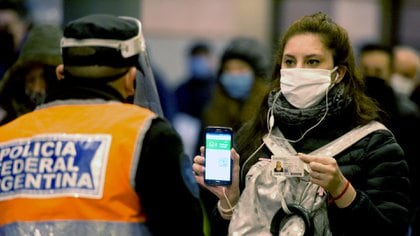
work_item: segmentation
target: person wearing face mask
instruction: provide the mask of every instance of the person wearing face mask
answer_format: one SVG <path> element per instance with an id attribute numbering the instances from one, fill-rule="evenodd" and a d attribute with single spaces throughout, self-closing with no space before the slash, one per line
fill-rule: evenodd
<path id="1" fill-rule="evenodd" d="M 420 77 L 420 58 L 418 53 L 416 49 L 409 46 L 399 45 L 401 46 L 395 46 L 393 50 L 394 56 L 393 64 L 394 69 L 394 73 L 391 77 L 390 83 L 394 90 L 398 93 L 409 97 L 412 93 L 419 81 Z"/>
<path id="2" fill-rule="evenodd" d="M 211 42 L 204 39 L 197 39 L 192 43 L 187 51 L 187 55 L 188 75 L 185 79 L 174 91 L 176 103 L 176 111 L 172 119 L 172 123 L 181 136 L 188 155 L 191 157 L 195 155 L 197 151 L 197 142 L 201 126 L 201 119 L 203 111 L 210 100 L 213 93 L 216 81 L 214 58 L 214 52 Z"/>
<path id="3" fill-rule="evenodd" d="M 420 55 L 416 49 L 407 45 L 402 45 L 394 47 L 394 73 L 391 77 L 391 84 L 396 93 L 401 97 L 408 98 L 411 103 L 412 100 L 417 107 L 418 114 L 420 114 L 420 90 Z M 420 115 L 418 115 L 415 124 L 404 122 L 408 134 L 404 137 L 407 141 L 411 141 L 411 146 L 412 153 L 409 165 L 410 165 L 414 188 L 414 206 L 411 208 L 415 209 L 413 214 L 411 226 L 412 228 L 412 235 L 419 235 L 420 233 L 420 162 L 418 150 L 418 142 L 412 140 L 412 135 L 408 135 L 409 132 L 416 133 L 414 129 L 415 127 L 419 126 Z M 404 100 L 405 104 L 411 104 L 405 100 Z"/>
<path id="4" fill-rule="evenodd" d="M 295 161 L 306 163 L 310 182 L 321 187 L 320 195 L 327 194 L 325 199 L 327 224 L 324 229 L 330 235 L 406 235 L 409 223 L 410 189 L 409 172 L 403 150 L 389 130 L 375 130 L 336 155 L 313 155 L 309 154 L 353 129 L 375 121 L 380 123 L 379 109 L 375 102 L 364 93 L 364 81 L 358 72 L 352 48 L 346 30 L 324 13 L 318 12 L 301 18 L 291 24 L 280 40 L 275 57 L 275 64 L 272 75 L 272 88 L 265 93 L 264 101 L 260 107 L 255 107 L 255 116 L 236 133 L 231 155 L 233 162 L 233 180 L 231 186 L 207 186 L 203 180 L 204 164 L 203 147 L 201 154 L 194 157 L 193 169 L 198 183 L 217 197 L 218 201 L 214 206 L 210 219 L 213 231 L 217 231 L 221 235 L 236 235 L 229 224 L 238 202 L 249 205 L 252 210 L 253 202 L 247 203 L 247 198 L 242 194 L 249 188 L 259 189 L 255 182 L 250 180 L 252 171 L 265 161 L 272 161 L 273 151 L 263 139 L 266 135 L 287 144 L 290 149 L 296 151 Z M 278 131 L 283 135 L 278 135 L 273 131 Z M 270 175 L 265 178 L 275 178 Z"/>
<path id="5" fill-rule="evenodd" d="M 203 110 L 210 100 L 215 84 L 215 72 L 213 50 L 209 41 L 200 40 L 195 42 L 188 51 L 187 60 L 189 74 L 183 83 L 182 83 L 176 88 L 175 93 L 178 111 L 193 117 L 193 118 L 200 119 L 202 115 Z"/>
<path id="6" fill-rule="evenodd" d="M 407 46 L 401 45 L 403 46 L 396 46 L 394 49 L 395 58 L 394 56 L 394 65 L 395 71 L 391 78 L 392 85 L 394 89 L 398 92 L 407 96 L 419 106 L 420 106 L 420 55 L 418 51 L 413 47 Z"/>
<path id="7" fill-rule="evenodd" d="M 418 141 L 412 138 L 412 133 L 420 133 L 420 111 L 417 105 L 408 97 L 412 90 L 412 84 L 415 80 L 416 62 L 415 55 L 412 51 L 405 47 L 399 46 L 393 48 L 386 45 L 375 43 L 367 43 L 360 48 L 359 57 L 359 63 L 365 82 L 367 95 L 375 99 L 383 112 L 384 124 L 392 131 L 398 142 L 403 149 L 410 171 L 410 178 L 412 185 L 412 205 L 410 209 L 412 213 L 411 222 L 411 226 L 413 235 L 417 235 L 418 217 L 420 213 L 420 188 L 416 187 L 420 182 L 420 175 L 419 170 L 420 164 L 418 156 L 420 155 L 418 147 Z M 404 76 L 412 77 L 411 79 L 403 78 Z"/>
<path id="8" fill-rule="evenodd" d="M 39 105 L 43 104 L 48 95 L 54 91 L 57 86 L 57 81 L 54 68 L 62 62 L 60 51 L 60 39 L 62 35 L 62 29 L 58 26 L 46 24 L 34 26 L 29 32 L 28 37 L 23 45 L 22 50 L 17 60 L 6 72 L 3 78 L 0 82 L 0 124 L 4 124 L 16 118 L 33 110 Z"/>
<path id="9" fill-rule="evenodd" d="M 227 126 L 232 127 L 236 132 L 244 123 L 250 119 L 254 112 L 255 108 L 259 106 L 263 98 L 262 95 L 268 87 L 267 79 L 268 75 L 269 63 L 266 50 L 261 43 L 255 39 L 246 37 L 238 37 L 233 39 L 228 43 L 221 56 L 219 68 L 217 75 L 217 84 L 211 100 L 205 110 L 202 117 L 203 126 L 212 125 Z"/>

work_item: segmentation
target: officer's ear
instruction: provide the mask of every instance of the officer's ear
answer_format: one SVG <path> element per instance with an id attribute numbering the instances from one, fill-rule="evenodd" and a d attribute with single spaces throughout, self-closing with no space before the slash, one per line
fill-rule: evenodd
<path id="1" fill-rule="evenodd" d="M 61 64 L 57 66 L 56 69 L 56 76 L 58 80 L 60 80 L 64 79 L 64 66 L 65 65 Z"/>
<path id="2" fill-rule="evenodd" d="M 131 67 L 127 73 L 124 77 L 125 81 L 124 85 L 126 92 L 128 96 L 133 96 L 135 93 L 135 82 L 137 70 L 136 67 Z"/>

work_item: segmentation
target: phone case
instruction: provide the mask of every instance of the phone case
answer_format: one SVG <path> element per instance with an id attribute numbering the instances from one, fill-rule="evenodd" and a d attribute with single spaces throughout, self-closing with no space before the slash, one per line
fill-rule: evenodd
<path id="1" fill-rule="evenodd" d="M 214 126 L 206 127 L 205 134 L 205 166 L 204 179 L 206 184 L 211 185 L 230 185 L 232 180 L 232 160 L 230 155 L 230 151 L 232 147 L 233 135 L 232 129 L 229 127 Z"/>

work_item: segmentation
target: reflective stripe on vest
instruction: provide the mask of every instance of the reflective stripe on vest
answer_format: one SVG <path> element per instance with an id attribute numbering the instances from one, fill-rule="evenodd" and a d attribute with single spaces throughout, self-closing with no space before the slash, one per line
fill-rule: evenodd
<path id="1" fill-rule="evenodd" d="M 58 236 L 93 236 L 97 235 L 122 236 L 151 236 L 151 234 L 147 227 L 143 224 L 135 223 L 100 222 L 90 221 L 56 221 L 52 222 L 46 221 L 41 222 L 22 222 L 9 224 L 4 227 L 0 228 L 0 235 L 11 236 L 29 235 L 34 236 L 51 236 L 49 235 Z"/>

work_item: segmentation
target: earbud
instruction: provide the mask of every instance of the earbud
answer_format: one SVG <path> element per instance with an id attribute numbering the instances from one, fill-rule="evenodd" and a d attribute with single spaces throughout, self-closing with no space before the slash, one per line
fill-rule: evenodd
<path id="1" fill-rule="evenodd" d="M 270 130 L 273 128 L 274 124 L 274 118 L 273 114 L 271 114 L 269 120 L 269 124 Z"/>
<path id="2" fill-rule="evenodd" d="M 267 113 L 267 117 L 269 116 L 268 120 L 269 126 L 269 133 L 271 133 L 271 131 L 274 125 L 275 121 L 273 113 L 273 111 L 275 104 L 276 101 L 280 95 L 280 92 L 278 92 L 274 99 L 272 106 L 270 107 Z"/>

